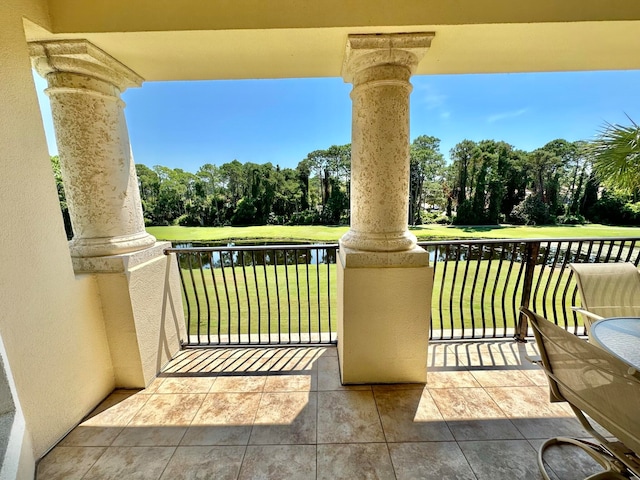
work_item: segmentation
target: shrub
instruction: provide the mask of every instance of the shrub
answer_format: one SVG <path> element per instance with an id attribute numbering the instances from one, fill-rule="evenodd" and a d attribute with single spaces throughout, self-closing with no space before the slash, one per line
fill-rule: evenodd
<path id="1" fill-rule="evenodd" d="M 510 215 L 510 221 L 515 224 L 526 225 L 536 225 L 555 224 L 555 219 L 550 213 L 549 208 L 537 195 L 530 195 L 524 199 L 521 203 L 515 206 Z"/>
<path id="2" fill-rule="evenodd" d="M 567 215 L 562 215 L 557 218 L 557 223 L 567 225 L 581 225 L 587 223 L 586 219 L 582 215 L 578 214 L 565 214 Z"/>

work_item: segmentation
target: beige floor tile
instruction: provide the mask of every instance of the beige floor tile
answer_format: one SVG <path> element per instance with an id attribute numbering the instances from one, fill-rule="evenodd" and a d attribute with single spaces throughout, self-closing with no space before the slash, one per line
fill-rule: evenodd
<path id="1" fill-rule="evenodd" d="M 429 353 L 427 360 L 427 372 L 438 371 L 467 371 L 467 365 L 463 363 L 461 359 L 454 353 Z"/>
<path id="2" fill-rule="evenodd" d="M 523 372 L 535 385 L 543 387 L 548 388 L 548 381 L 547 377 L 542 368 L 534 369 L 524 370 Z"/>
<path id="3" fill-rule="evenodd" d="M 482 387 L 499 387 L 522 386 L 531 386 L 535 385 L 525 373 L 521 370 L 498 370 L 494 369 L 488 370 L 476 370 L 478 369 L 470 371 L 473 376 Z"/>
<path id="4" fill-rule="evenodd" d="M 203 402 L 200 409 L 193 419 L 192 426 L 233 426 L 252 425 L 257 411 L 262 394 L 260 393 L 211 393 L 206 396 Z"/>
<path id="5" fill-rule="evenodd" d="M 202 404 L 206 396 L 205 394 L 154 394 L 149 399 L 128 424 L 129 427 L 134 426 L 143 426 L 147 427 L 154 426 L 189 426 L 199 408 Z"/>
<path id="6" fill-rule="evenodd" d="M 396 479 L 386 443 L 369 443 L 365 444 L 337 444 L 317 445 L 317 480 L 340 480 L 365 479 L 394 480 Z"/>
<path id="7" fill-rule="evenodd" d="M 526 439 L 545 438 L 556 436 L 572 436 L 581 437 L 588 436 L 566 405 L 555 403 L 550 403 L 548 390 L 541 387 L 493 387 L 485 389 Z"/>
<path id="8" fill-rule="evenodd" d="M 142 395 L 136 391 L 118 391 L 113 393 L 98 406 L 81 424 L 82 426 L 103 427 L 111 427 L 124 426 L 130 422 L 131 420 L 146 403 L 150 397 L 149 395 Z"/>
<path id="9" fill-rule="evenodd" d="M 476 478 L 458 445 L 454 442 L 423 442 L 419 443 L 389 443 L 389 448 L 397 480 L 413 480 L 417 479 L 424 480 L 475 480 Z"/>
<path id="10" fill-rule="evenodd" d="M 109 447 L 86 475 L 85 479 L 98 480 L 152 480 L 159 479 L 175 450 L 175 447 Z"/>
<path id="11" fill-rule="evenodd" d="M 81 425 L 72 430 L 58 445 L 63 446 L 110 446 L 125 427 L 120 426 L 113 427 L 85 426 Z"/>
<path id="12" fill-rule="evenodd" d="M 457 441 L 472 440 L 505 439 L 521 439 L 522 436 L 513 424 L 485 391 L 481 388 L 465 388 L 461 389 L 437 389 L 429 390 L 454 437 Z"/>
<path id="13" fill-rule="evenodd" d="M 157 389 L 156 393 L 169 393 L 173 394 L 178 393 L 208 393 L 216 379 L 215 377 L 196 377 L 183 376 L 179 377 L 166 377 L 161 385 Z"/>
<path id="14" fill-rule="evenodd" d="M 371 390 L 371 386 L 367 385 L 342 385 L 341 383 L 338 359 L 337 357 L 323 357 L 319 358 L 317 363 L 318 367 L 318 391 L 345 390 Z"/>
<path id="15" fill-rule="evenodd" d="M 252 429 L 252 425 L 192 425 L 187 430 L 182 439 L 180 445 L 187 446 L 201 446 L 230 445 L 234 446 L 241 445 L 247 445 Z"/>
<path id="16" fill-rule="evenodd" d="M 146 388 L 140 391 L 140 394 L 151 394 L 156 393 L 157 390 L 159 386 L 163 383 L 165 378 L 163 377 L 156 377 Z"/>
<path id="17" fill-rule="evenodd" d="M 272 480 L 316 480 L 316 447 L 312 445 L 280 445 L 278 446 L 248 446 L 244 458 L 240 473 L 239 480 L 267 479 Z"/>
<path id="18" fill-rule="evenodd" d="M 307 374 L 279 375 L 267 376 L 264 388 L 264 392 L 307 392 L 317 390 L 317 375 L 315 371 L 312 371 Z"/>
<path id="19" fill-rule="evenodd" d="M 347 443 L 380 442 L 384 441 L 384 436 L 372 391 L 328 391 L 326 392 L 318 392 L 318 443 Z"/>
<path id="20" fill-rule="evenodd" d="M 113 442 L 113 446 L 175 446 L 179 444 L 187 429 L 205 398 L 205 394 L 154 394 L 133 418 Z"/>
<path id="21" fill-rule="evenodd" d="M 603 468 L 585 452 L 579 448 L 572 445 L 554 445 L 547 448 L 544 454 L 544 459 L 547 466 L 547 471 L 551 477 L 560 480 L 582 480 L 594 474 L 603 470 Z M 546 439 L 528 440 L 533 448 L 537 451 Z"/>
<path id="22" fill-rule="evenodd" d="M 571 417 L 572 415 L 561 403 L 550 403 L 548 389 L 536 386 L 529 387 L 494 387 L 486 388 L 486 391 L 510 418 L 550 417 L 552 418 L 559 417 Z"/>
<path id="23" fill-rule="evenodd" d="M 283 354 L 277 352 L 278 349 L 248 348 L 246 349 L 241 349 L 236 353 L 232 354 L 225 363 L 223 371 L 230 374 L 248 374 L 265 370 L 264 366 L 270 362 L 272 363 Z"/>
<path id="24" fill-rule="evenodd" d="M 479 387 L 479 384 L 471 373 L 465 370 L 461 371 L 435 371 L 427 372 L 427 388 L 458 388 Z"/>
<path id="25" fill-rule="evenodd" d="M 264 393 L 261 400 L 256 416 L 249 443 L 254 444 L 315 444 L 316 440 L 317 406 L 317 392 L 279 392 L 277 393 Z"/>
<path id="26" fill-rule="evenodd" d="M 267 356 L 263 359 L 260 369 L 267 372 L 274 373 L 284 373 L 289 372 L 293 374 L 312 371 L 316 369 L 316 361 L 322 355 L 323 349 L 315 347 L 291 347 L 287 348 L 281 348 L 274 351 L 273 355 Z"/>
<path id="27" fill-rule="evenodd" d="M 438 441 L 453 440 L 453 437 L 433 399 L 426 389 L 416 390 L 374 391 L 375 398 L 380 417 L 387 442 L 428 441 Z"/>
<path id="28" fill-rule="evenodd" d="M 218 348 L 214 349 L 187 349 L 180 351 L 172 361 L 165 367 L 164 372 L 174 373 L 173 372 L 189 373 L 198 372 L 207 365 L 219 365 L 224 363 L 234 351 L 234 349 L 227 349 Z"/>
<path id="29" fill-rule="evenodd" d="M 337 347 L 333 346 L 328 346 L 326 347 L 320 347 L 318 352 L 320 357 L 331 357 L 329 356 L 337 357 L 338 353 L 337 352 Z"/>
<path id="30" fill-rule="evenodd" d="M 522 353 L 515 342 L 510 341 L 506 342 L 492 342 L 472 343 L 464 344 L 460 350 L 458 355 L 462 362 L 466 363 L 471 370 L 474 367 L 519 366 L 523 368 L 533 368 L 529 362 L 525 359 L 524 353 Z"/>
<path id="31" fill-rule="evenodd" d="M 38 466 L 37 476 L 38 480 L 68 480 L 81 479 L 96 462 L 105 451 L 106 447 L 62 447 L 60 446 L 55 448 L 42 459 Z"/>
<path id="32" fill-rule="evenodd" d="M 194 350 L 199 353 L 174 364 L 170 364 L 164 371 L 168 373 L 191 373 L 195 374 L 212 373 L 218 373 L 222 372 L 228 363 L 233 352 L 228 350 L 212 349 L 203 350 Z"/>
<path id="33" fill-rule="evenodd" d="M 131 447 L 154 446 L 178 446 L 187 430 L 187 426 L 173 426 L 165 425 L 163 426 L 129 426 L 124 428 L 112 444 L 113 447 L 120 447 L 127 446 Z"/>
<path id="34" fill-rule="evenodd" d="M 267 376 L 254 376 L 249 375 L 245 376 L 226 376 L 218 377 L 211 388 L 211 393 L 230 392 L 244 393 L 255 392 L 262 392 L 266 381 Z"/>
<path id="35" fill-rule="evenodd" d="M 225 446 L 195 447 L 178 447 L 162 475 L 161 480 L 195 480 L 199 479 L 234 480 L 238 477 L 245 449 L 243 446 Z"/>
<path id="36" fill-rule="evenodd" d="M 375 384 L 371 386 L 373 392 L 386 392 L 390 391 L 411 390 L 425 390 L 426 384 L 424 383 L 402 383 L 398 384 Z"/>
<path id="37" fill-rule="evenodd" d="M 470 465 L 478 480 L 539 480 L 540 476 L 537 465 L 536 452 L 526 440 L 502 440 L 500 441 L 481 441 L 459 442 L 459 446 Z"/>

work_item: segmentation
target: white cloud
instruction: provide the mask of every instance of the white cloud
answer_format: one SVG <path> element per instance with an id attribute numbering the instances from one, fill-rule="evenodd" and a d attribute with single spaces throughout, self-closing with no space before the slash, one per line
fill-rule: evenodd
<path id="1" fill-rule="evenodd" d="M 421 83 L 415 82 L 414 87 L 416 91 L 417 101 L 425 105 L 428 110 L 432 110 L 444 107 L 447 99 L 447 95 L 440 93 L 429 83 Z"/>
<path id="2" fill-rule="evenodd" d="M 503 120 L 518 117 L 524 115 L 528 111 L 527 107 L 519 110 L 504 112 L 500 113 L 491 115 L 487 117 L 487 122 L 492 123 Z"/>

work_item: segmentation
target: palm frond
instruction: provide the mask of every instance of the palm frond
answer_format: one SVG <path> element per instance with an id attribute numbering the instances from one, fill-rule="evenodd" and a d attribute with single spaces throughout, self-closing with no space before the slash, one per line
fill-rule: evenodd
<path id="1" fill-rule="evenodd" d="M 616 187 L 626 190 L 637 189 L 640 185 L 640 126 L 629 118 L 631 125 L 612 124 L 608 123 L 601 129 L 596 138 L 591 144 L 591 151 L 594 160 L 593 165 L 596 173 L 600 179 Z"/>

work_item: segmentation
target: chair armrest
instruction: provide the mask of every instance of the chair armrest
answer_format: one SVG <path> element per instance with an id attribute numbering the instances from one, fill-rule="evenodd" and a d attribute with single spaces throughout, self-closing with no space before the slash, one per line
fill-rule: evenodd
<path id="1" fill-rule="evenodd" d="M 541 356 L 539 355 L 535 355 L 529 356 L 531 355 L 525 355 L 525 359 L 531 363 L 537 365 L 543 368 Z"/>
<path id="2" fill-rule="evenodd" d="M 579 313 L 594 320 L 594 321 L 603 319 L 604 317 L 601 316 L 589 311 L 579 307 L 572 306 L 571 309 L 575 312 Z"/>

